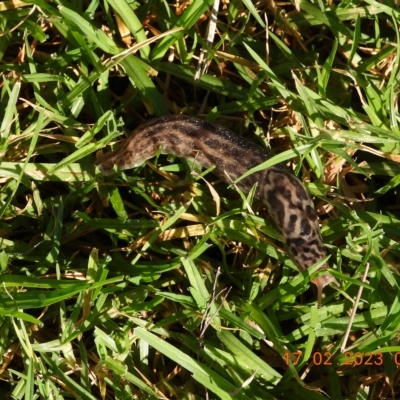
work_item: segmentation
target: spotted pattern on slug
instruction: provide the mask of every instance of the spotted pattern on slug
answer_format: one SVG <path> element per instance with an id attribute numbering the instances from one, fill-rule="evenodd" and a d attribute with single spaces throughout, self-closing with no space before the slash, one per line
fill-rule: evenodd
<path id="1" fill-rule="evenodd" d="M 205 168 L 215 166 L 213 173 L 226 182 L 237 179 L 250 169 L 260 164 L 270 158 L 270 154 L 260 146 L 239 136 L 227 128 L 195 117 L 173 115 L 153 119 L 140 126 L 127 138 L 118 151 L 110 152 L 96 159 L 96 165 L 105 176 L 113 174 L 115 165 L 121 170 L 137 167 L 160 151 L 164 154 L 173 154 L 194 160 Z M 241 180 L 237 186 L 246 193 L 257 183 L 256 196 L 264 203 L 270 215 L 285 238 L 289 252 L 300 269 L 305 270 L 326 256 L 326 252 L 321 236 L 317 217 L 313 203 L 301 182 L 282 165 L 278 164 L 265 170 L 257 172 Z M 319 297 L 324 286 L 331 282 L 339 283 L 328 273 L 313 280 L 319 289 Z"/>
<path id="2" fill-rule="evenodd" d="M 277 172 L 270 168 L 266 173 L 261 196 L 263 202 L 267 207 L 269 213 L 273 218 L 285 237 L 289 251 L 297 262 L 299 268 L 303 270 L 311 266 L 317 261 L 326 256 L 326 252 L 321 238 L 318 220 L 313 204 L 301 182 L 287 171 L 281 171 Z"/>

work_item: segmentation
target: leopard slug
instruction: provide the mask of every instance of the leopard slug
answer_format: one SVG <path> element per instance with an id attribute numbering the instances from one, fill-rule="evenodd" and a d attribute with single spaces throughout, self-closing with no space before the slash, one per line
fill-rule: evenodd
<path id="1" fill-rule="evenodd" d="M 254 143 L 239 136 L 227 128 L 195 117 L 180 115 L 171 115 L 153 119 L 141 125 L 127 138 L 118 151 L 109 152 L 97 158 L 96 165 L 105 176 L 115 173 L 114 166 L 121 170 L 131 169 L 139 166 L 159 152 L 192 159 L 205 168 L 215 166 L 213 173 L 226 182 L 231 183 L 250 169 L 270 158 L 270 154 L 266 150 Z M 243 192 L 247 192 L 256 184 L 256 197 L 261 200 L 284 237 L 290 254 L 300 270 L 305 270 L 327 255 L 321 236 L 316 212 L 312 201 L 302 183 L 282 164 L 277 165 L 252 174 L 240 181 L 237 185 Z M 318 290 L 318 301 L 321 302 L 323 288 L 330 283 L 340 285 L 330 273 L 312 279 Z M 322 269 L 328 268 L 325 264 Z"/>

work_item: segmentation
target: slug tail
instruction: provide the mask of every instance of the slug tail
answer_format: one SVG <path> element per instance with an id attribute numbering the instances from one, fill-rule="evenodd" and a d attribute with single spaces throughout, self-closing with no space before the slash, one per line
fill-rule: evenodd
<path id="1" fill-rule="evenodd" d="M 332 283 L 336 285 L 338 287 L 340 287 L 340 284 L 331 274 L 327 273 L 327 274 L 319 276 L 313 279 L 311 282 L 316 285 L 317 289 L 318 297 L 318 307 L 320 308 L 322 304 L 322 294 L 324 287 Z"/>

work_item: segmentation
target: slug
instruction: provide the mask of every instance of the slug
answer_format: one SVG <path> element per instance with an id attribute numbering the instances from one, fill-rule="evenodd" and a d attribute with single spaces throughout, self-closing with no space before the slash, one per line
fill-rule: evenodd
<path id="1" fill-rule="evenodd" d="M 205 168 L 215 166 L 213 173 L 225 182 L 231 183 L 250 169 L 270 158 L 268 151 L 254 143 L 239 136 L 227 128 L 195 117 L 180 115 L 171 115 L 153 119 L 141 125 L 127 138 L 118 151 L 109 152 L 97 158 L 95 164 L 104 175 L 113 175 L 115 165 L 121 170 L 136 168 L 160 151 L 164 154 L 172 154 L 194 160 Z M 300 270 L 305 270 L 326 256 L 326 251 L 321 237 L 317 215 L 312 201 L 302 183 L 284 165 L 278 164 L 271 167 L 252 174 L 240 181 L 237 185 L 243 192 L 247 192 L 257 183 L 256 196 L 266 207 L 269 214 L 286 240 L 288 251 Z M 321 305 L 323 287 L 331 283 L 340 285 L 330 273 L 312 279 L 318 290 L 318 301 Z M 327 268 L 326 263 L 321 269 Z"/>

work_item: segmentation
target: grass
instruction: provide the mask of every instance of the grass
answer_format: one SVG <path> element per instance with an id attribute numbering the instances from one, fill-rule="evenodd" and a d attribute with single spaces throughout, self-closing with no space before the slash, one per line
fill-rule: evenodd
<path id="1" fill-rule="evenodd" d="M 398 104 L 399 81 L 399 9 L 396 1 L 304 1 L 280 3 L 231 0 L 220 3 L 214 40 L 207 43 L 206 30 L 213 2 L 195 0 L 176 4 L 159 1 L 33 1 L 27 4 L 16 0 L 0 3 L 1 114 L 0 135 L 0 244 L 0 398 L 25 399 L 293 399 L 395 399 L 400 397 L 399 293 L 400 219 L 399 209 L 400 139 Z M 216 180 L 212 173 L 202 174 L 215 190 L 192 172 L 191 162 L 160 156 L 139 168 L 105 179 L 93 166 L 97 150 L 117 148 L 124 135 L 146 119 L 170 113 L 186 113 L 214 120 L 271 148 L 277 155 L 262 167 L 284 160 L 303 181 L 315 199 L 332 272 L 342 282 L 339 289 L 327 288 L 321 309 L 309 282 L 318 272 L 299 273 L 285 251 L 280 234 L 260 204 L 242 196 Z M 201 48 L 208 50 L 209 69 L 196 81 L 196 70 Z M 361 302 L 354 302 L 361 287 Z M 368 266 L 367 282 L 361 279 Z"/>

